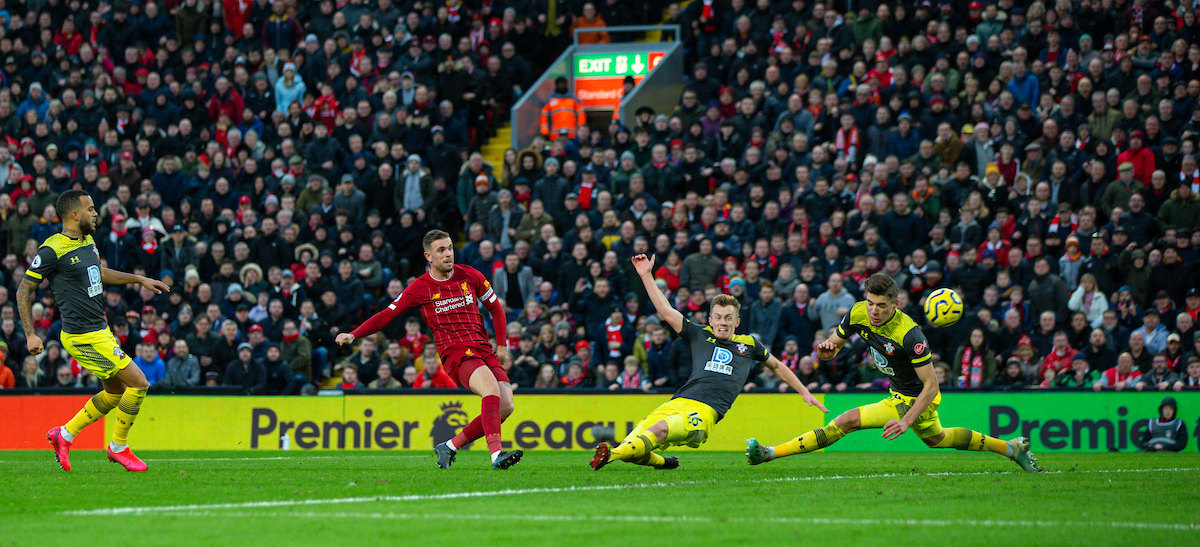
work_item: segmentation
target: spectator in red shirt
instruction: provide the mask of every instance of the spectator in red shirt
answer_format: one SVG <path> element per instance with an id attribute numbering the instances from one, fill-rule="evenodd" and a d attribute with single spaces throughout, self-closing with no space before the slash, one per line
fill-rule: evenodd
<path id="1" fill-rule="evenodd" d="M 1053 344 L 1052 348 L 1045 357 L 1040 372 L 1043 378 L 1047 369 L 1053 370 L 1056 375 L 1071 367 L 1071 362 L 1076 350 L 1069 346 L 1067 333 L 1063 331 L 1057 331 L 1053 337 Z"/>
<path id="2" fill-rule="evenodd" d="M 1111 388 L 1120 391 L 1127 387 L 1131 387 L 1137 383 L 1141 376 L 1140 371 L 1134 368 L 1134 361 L 1132 355 L 1128 352 L 1122 352 L 1118 358 L 1116 367 L 1104 371 L 1098 381 L 1093 386 L 1093 390 L 1098 392 L 1106 388 Z"/>
<path id="3" fill-rule="evenodd" d="M 426 344 L 417 365 L 421 370 L 413 382 L 412 387 L 416 389 L 424 388 L 453 389 L 459 387 L 456 383 L 445 371 L 441 366 L 435 344 Z"/>

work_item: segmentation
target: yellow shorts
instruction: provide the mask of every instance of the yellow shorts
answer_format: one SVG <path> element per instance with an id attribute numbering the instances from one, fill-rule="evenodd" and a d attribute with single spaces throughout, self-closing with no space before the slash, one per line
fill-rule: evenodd
<path id="1" fill-rule="evenodd" d="M 870 428 L 882 428 L 890 420 L 898 420 L 905 415 L 917 399 L 892 391 L 890 397 L 880 402 L 859 407 L 861 428 L 865 429 Z M 927 408 L 913 424 L 911 428 L 919 438 L 924 439 L 938 435 L 943 431 L 937 411 L 940 401 L 940 392 Z"/>
<path id="2" fill-rule="evenodd" d="M 630 434 L 630 438 L 664 420 L 668 426 L 667 446 L 677 446 L 684 445 L 695 448 L 705 443 L 718 419 L 716 411 L 706 403 L 684 398 L 675 398 L 661 405 L 647 416 Z"/>
<path id="3" fill-rule="evenodd" d="M 109 328 L 84 334 L 71 334 L 61 331 L 60 338 L 64 349 L 79 362 L 80 366 L 89 370 L 98 378 L 102 380 L 108 379 L 132 363 L 132 359 L 122 350 L 118 341 Z"/>

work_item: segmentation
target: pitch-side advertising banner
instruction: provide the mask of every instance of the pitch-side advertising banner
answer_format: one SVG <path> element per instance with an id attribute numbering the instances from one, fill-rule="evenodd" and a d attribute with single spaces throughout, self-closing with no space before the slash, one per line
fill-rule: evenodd
<path id="1" fill-rule="evenodd" d="M 342 397 L 256 397 L 150 396 L 143 405 L 130 436 L 131 444 L 143 450 L 278 450 L 285 435 L 292 450 L 368 449 L 373 450 L 428 450 L 435 444 L 453 436 L 479 413 L 479 398 L 466 393 L 449 395 L 350 395 Z M 1192 432 L 1200 415 L 1200 393 L 945 393 L 938 410 L 944 427 L 966 427 L 1005 439 L 1022 435 L 1029 437 L 1036 452 L 1072 452 L 1133 451 L 1140 421 L 1156 416 L 1159 404 L 1166 394 L 1177 398 L 1180 415 Z M 515 413 L 502 425 L 505 447 L 527 450 L 587 450 L 594 446 L 593 425 L 613 426 L 619 439 L 668 396 L 639 394 L 551 395 L 517 394 Z M 746 437 L 755 437 L 764 443 L 777 444 L 820 426 L 848 409 L 882 400 L 883 393 L 824 395 L 829 416 L 805 405 L 798 395 L 742 394 L 701 450 L 742 451 Z M 0 449 L 45 449 L 45 431 L 68 420 L 86 400 L 86 396 L 43 396 L 0 396 Z M 911 432 L 894 441 L 882 440 L 878 430 L 853 433 L 829 449 L 836 451 L 920 451 L 929 450 Z M 89 427 L 76 442 L 76 448 L 100 448 L 113 427 L 108 420 Z M 1186 451 L 1196 450 L 1193 436 Z"/>

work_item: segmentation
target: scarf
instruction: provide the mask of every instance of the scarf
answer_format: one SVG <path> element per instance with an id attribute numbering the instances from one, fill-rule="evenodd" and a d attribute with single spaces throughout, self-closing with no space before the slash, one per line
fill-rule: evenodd
<path id="1" fill-rule="evenodd" d="M 847 160 L 853 162 L 855 159 L 857 151 L 861 144 L 860 139 L 859 131 L 857 127 L 853 126 L 848 130 L 844 129 L 839 129 L 835 134 L 836 141 L 835 145 L 838 151 L 844 153 Z"/>
<path id="2" fill-rule="evenodd" d="M 1062 223 L 1069 221 L 1071 233 L 1077 231 L 1078 223 L 1074 214 L 1070 214 L 1069 219 L 1064 219 L 1062 214 L 1058 214 L 1052 218 L 1049 227 L 1050 233 L 1057 232 Z"/>
<path id="3" fill-rule="evenodd" d="M 153 239 L 149 242 L 144 242 L 141 246 L 144 251 L 149 255 L 153 256 L 158 248 L 158 243 L 156 239 Z"/>
<path id="4" fill-rule="evenodd" d="M 964 348 L 961 366 L 961 375 L 967 379 L 965 387 L 977 388 L 982 385 L 983 363 L 983 359 L 981 355 L 969 346 Z"/>
<path id="5" fill-rule="evenodd" d="M 1190 178 L 1191 191 L 1194 193 L 1200 192 L 1200 169 L 1196 169 L 1193 173 L 1189 174 L 1182 172 L 1180 174 L 1180 178 L 1181 182 L 1189 182 Z"/>
<path id="6" fill-rule="evenodd" d="M 578 194 L 578 199 L 581 209 L 590 210 L 592 207 L 592 198 L 594 183 L 582 182 Z"/>
<path id="7" fill-rule="evenodd" d="M 642 382 L 642 376 L 640 372 L 631 376 L 626 373 L 622 373 L 620 379 L 621 389 L 639 389 Z"/>
<path id="8" fill-rule="evenodd" d="M 291 343 L 297 341 L 300 336 L 299 330 L 295 334 L 291 335 L 286 335 L 288 334 L 283 335 L 283 340 L 287 343 Z"/>
<path id="9" fill-rule="evenodd" d="M 623 344 L 623 338 L 622 329 L 624 321 L 613 323 L 611 318 L 605 321 L 604 326 L 605 324 L 607 342 L 618 344 L 617 349 L 608 349 L 608 356 L 614 358 L 619 358 L 621 354 L 619 345 Z"/>

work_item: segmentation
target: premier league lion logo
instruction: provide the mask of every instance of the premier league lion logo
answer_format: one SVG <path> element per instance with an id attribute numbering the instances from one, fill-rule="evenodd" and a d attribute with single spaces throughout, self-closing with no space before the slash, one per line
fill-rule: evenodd
<path id="1" fill-rule="evenodd" d="M 434 446 L 449 440 L 459 433 L 470 421 L 467 413 L 463 410 L 460 402 L 454 401 L 439 406 L 443 414 L 433 420 L 430 435 Z M 469 449 L 469 445 L 459 448 L 459 450 Z"/>

